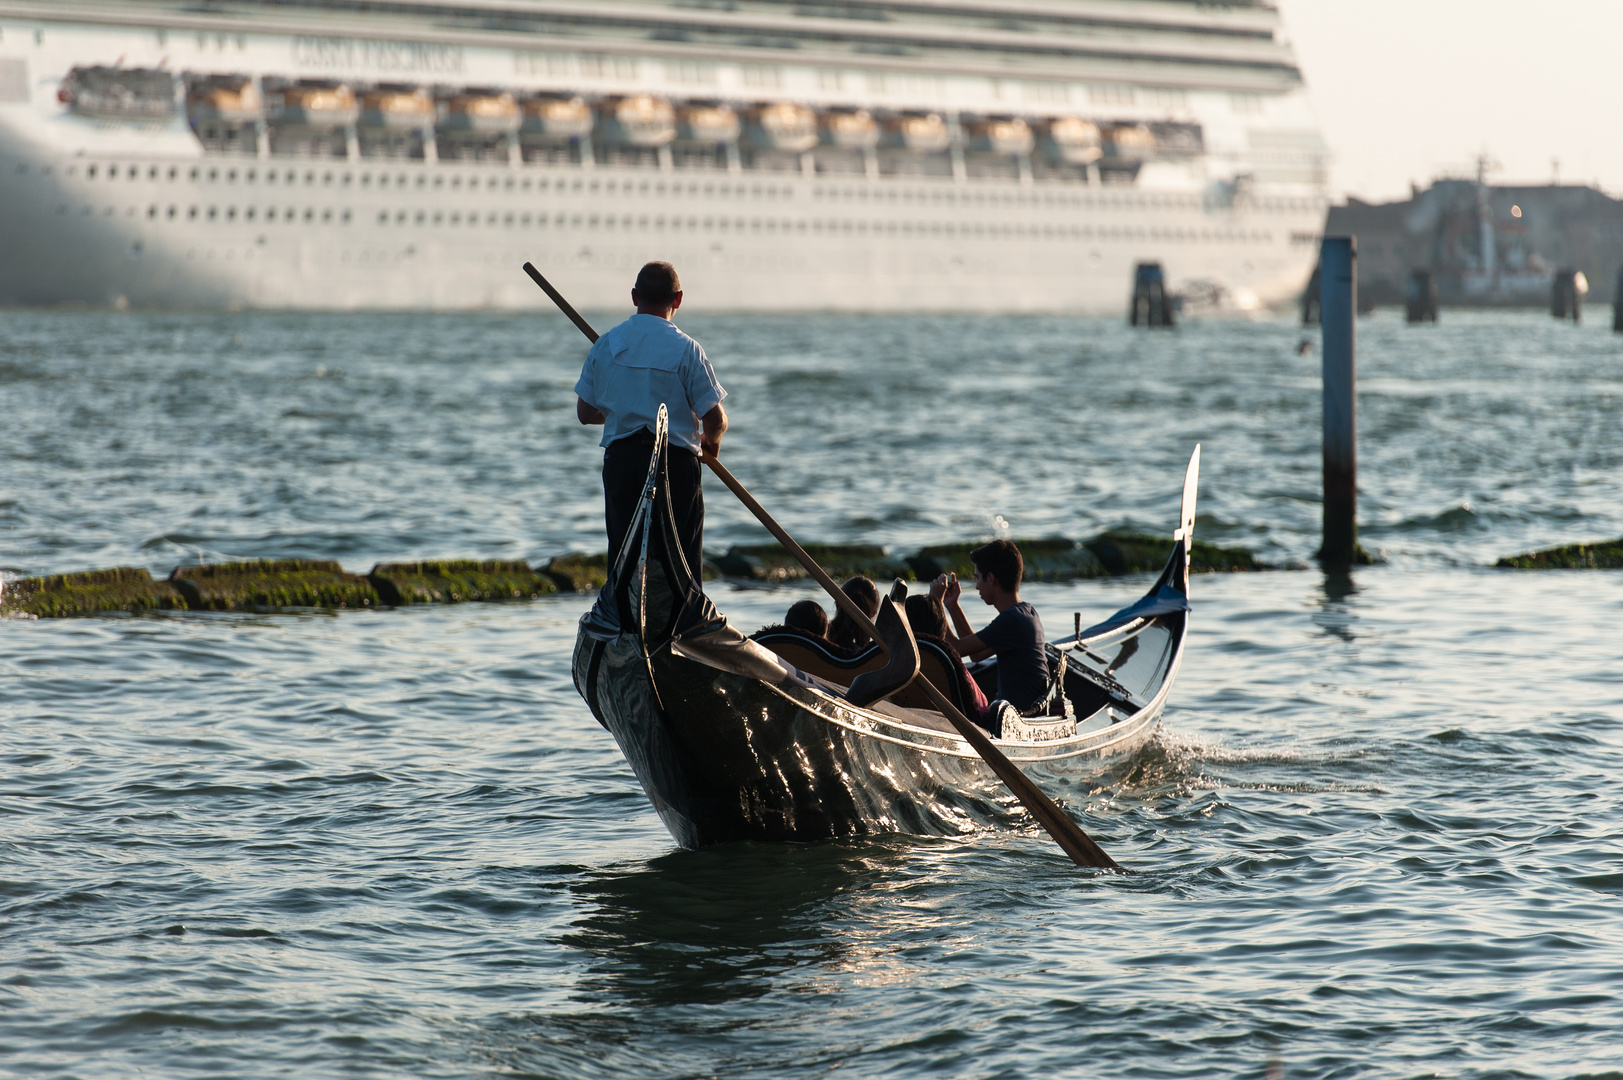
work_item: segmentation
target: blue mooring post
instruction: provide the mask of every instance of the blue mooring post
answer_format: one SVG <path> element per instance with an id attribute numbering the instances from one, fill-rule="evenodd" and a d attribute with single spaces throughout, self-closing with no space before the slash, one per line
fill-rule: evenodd
<path id="1" fill-rule="evenodd" d="M 1326 570 L 1346 570 L 1360 560 L 1357 539 L 1356 502 L 1356 237 L 1325 237 L 1321 249 L 1321 305 L 1323 384 L 1323 542 L 1318 556 Z"/>

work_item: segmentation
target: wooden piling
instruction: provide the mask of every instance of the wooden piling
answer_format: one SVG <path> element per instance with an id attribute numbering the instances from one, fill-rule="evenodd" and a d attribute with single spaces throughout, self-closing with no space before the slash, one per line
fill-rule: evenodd
<path id="1" fill-rule="evenodd" d="M 1130 326 L 1173 326 L 1175 322 L 1173 302 L 1166 290 L 1164 273 L 1159 262 L 1138 263 L 1135 268 L 1134 287 L 1129 316 Z"/>
<path id="2" fill-rule="evenodd" d="M 1411 271 L 1405 292 L 1405 302 L 1406 322 L 1412 324 L 1424 322 L 1437 323 L 1439 310 L 1439 291 L 1435 277 L 1429 270 L 1416 269 Z"/>
<path id="3" fill-rule="evenodd" d="M 1551 315 L 1558 319 L 1571 319 L 1575 324 L 1581 321 L 1581 297 L 1582 293 L 1578 284 L 1579 272 L 1569 268 L 1564 268 L 1556 272 L 1553 280 L 1551 302 Z"/>
<path id="4" fill-rule="evenodd" d="M 1363 560 L 1357 541 L 1356 503 L 1356 237 L 1325 237 L 1320 251 L 1323 397 L 1323 543 L 1317 557 L 1326 569 L 1345 569 Z"/>
<path id="5" fill-rule="evenodd" d="M 1614 313 L 1613 328 L 1614 332 L 1623 333 L 1623 267 L 1619 268 L 1614 289 Z"/>

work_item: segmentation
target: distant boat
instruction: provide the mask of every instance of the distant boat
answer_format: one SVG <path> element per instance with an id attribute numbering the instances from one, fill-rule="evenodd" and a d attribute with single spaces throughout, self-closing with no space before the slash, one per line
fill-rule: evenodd
<path id="1" fill-rule="evenodd" d="M 703 594 L 683 558 L 666 498 L 666 433 L 661 426 L 641 507 L 595 606 L 582 620 L 573 658 L 574 681 L 595 717 L 614 737 L 675 841 L 688 848 L 735 840 L 802 841 L 870 833 L 954 834 L 996 820 L 1012 802 L 985 763 L 914 684 L 862 708 L 845 696 L 856 675 L 885 666 L 878 645 L 853 658 L 839 656 L 811 639 L 784 630 L 752 640 L 730 625 Z M 1059 691 L 1045 715 L 1024 717 L 1005 710 L 998 748 L 1039 784 L 1094 779 L 1142 749 L 1154 733 L 1184 655 L 1189 614 L 1188 576 L 1197 458 L 1191 462 L 1180 530 L 1168 565 L 1140 601 L 1101 623 L 1047 647 Z M 943 650 L 920 641 L 920 678 L 928 678 L 966 714 L 975 715 L 961 666 Z"/>

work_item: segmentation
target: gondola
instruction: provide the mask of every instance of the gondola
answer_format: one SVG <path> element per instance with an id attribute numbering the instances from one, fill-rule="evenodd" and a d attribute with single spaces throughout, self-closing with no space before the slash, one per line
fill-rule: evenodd
<path id="1" fill-rule="evenodd" d="M 667 497 L 667 435 L 662 415 L 649 472 L 634 523 L 592 608 L 581 620 L 572 666 L 575 684 L 595 717 L 614 737 L 659 815 L 679 845 L 691 848 L 738 840 L 801 842 L 872 833 L 950 835 L 1009 820 L 1014 801 L 970 745 L 912 682 L 874 702 L 854 690 L 862 675 L 885 668 L 888 650 L 877 644 L 855 657 L 839 656 L 813 640 L 784 629 L 750 638 L 731 625 L 701 590 L 699 568 L 686 566 Z M 1140 751 L 1153 735 L 1183 657 L 1189 618 L 1188 571 L 1199 447 L 1187 471 L 1180 525 L 1167 566 L 1140 600 L 1091 627 L 1048 645 L 1054 679 L 1050 705 L 1039 717 L 999 709 L 997 748 L 1052 794 L 1083 790 Z M 903 619 L 897 630 L 919 649 L 919 673 L 970 714 L 963 668 L 927 640 L 915 642 Z"/>

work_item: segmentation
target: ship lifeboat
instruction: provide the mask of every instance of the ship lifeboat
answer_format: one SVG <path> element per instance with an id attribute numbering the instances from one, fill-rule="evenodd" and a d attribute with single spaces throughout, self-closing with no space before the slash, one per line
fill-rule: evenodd
<path id="1" fill-rule="evenodd" d="M 450 98 L 442 126 L 448 132 L 485 136 L 509 134 L 518 130 L 522 121 L 521 110 L 512 95 L 507 93 L 495 94 L 464 93 Z"/>
<path id="2" fill-rule="evenodd" d="M 1096 124 L 1078 117 L 1062 117 L 1053 120 L 1048 124 L 1044 144 L 1045 151 L 1057 161 L 1074 165 L 1089 165 L 1099 160 L 1103 153 L 1103 143 L 1100 129 Z"/>
<path id="3" fill-rule="evenodd" d="M 837 111 L 825 113 L 822 118 L 823 137 L 826 143 L 839 148 L 853 150 L 865 150 L 873 148 L 879 144 L 881 132 L 878 124 L 867 110 Z"/>
<path id="4" fill-rule="evenodd" d="M 526 135 L 560 142 L 586 138 L 593 129 L 593 112 L 582 97 L 567 98 L 536 98 L 525 101 L 522 108 L 523 115 L 521 131 Z"/>
<path id="5" fill-rule="evenodd" d="M 731 144 L 738 140 L 741 129 L 741 122 L 736 111 L 726 105 L 691 105 L 681 109 L 679 115 L 679 138 L 688 141 L 713 145 Z"/>
<path id="6" fill-rule="evenodd" d="M 1154 136 L 1148 128 L 1142 125 L 1118 125 L 1109 129 L 1104 138 L 1104 156 L 1110 160 L 1128 163 L 1142 162 L 1153 156 L 1156 144 Z"/>
<path id="7" fill-rule="evenodd" d="M 819 138 L 816 115 L 810 108 L 787 102 L 779 102 L 761 107 L 753 115 L 750 130 L 751 141 L 763 149 L 803 154 L 816 146 Z"/>
<path id="8" fill-rule="evenodd" d="M 285 126 L 320 128 L 340 127 L 353 123 L 357 120 L 359 110 L 354 94 L 347 86 L 327 87 L 296 86 L 286 89 L 281 94 L 282 106 L 280 120 Z"/>
<path id="9" fill-rule="evenodd" d="M 885 141 L 888 145 L 895 146 L 917 154 L 937 153 L 946 150 L 951 142 L 951 134 L 947 125 L 941 116 L 935 113 L 905 114 L 893 118 L 886 124 Z"/>
<path id="10" fill-rule="evenodd" d="M 602 120 L 600 129 L 605 141 L 640 148 L 655 148 L 669 144 L 676 137 L 676 118 L 674 109 L 667 99 L 645 94 L 636 94 L 608 102 L 601 106 Z"/>
<path id="11" fill-rule="evenodd" d="M 363 127 L 390 130 L 419 130 L 432 127 L 436 116 L 435 104 L 429 94 L 424 90 L 406 91 L 377 90 L 363 94 L 358 123 Z"/>
<path id="12" fill-rule="evenodd" d="M 1035 138 L 1030 126 L 1023 120 L 1018 118 L 979 120 L 971 125 L 970 149 L 1006 156 L 1017 156 L 1029 154 L 1034 148 Z"/>
<path id="13" fill-rule="evenodd" d="M 174 114 L 175 109 L 174 74 L 160 69 L 133 69 L 98 66 L 73 68 L 60 87 L 57 99 L 81 115 L 110 119 L 139 120 L 163 120 Z"/>
<path id="14" fill-rule="evenodd" d="M 213 82 L 189 87 L 187 99 L 188 114 L 194 120 L 237 124 L 257 121 L 263 114 L 263 101 L 258 88 L 252 80 L 243 79 L 225 83 Z"/>

